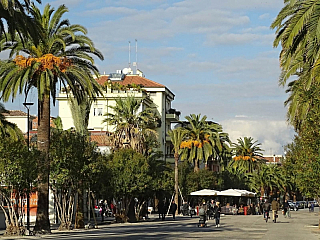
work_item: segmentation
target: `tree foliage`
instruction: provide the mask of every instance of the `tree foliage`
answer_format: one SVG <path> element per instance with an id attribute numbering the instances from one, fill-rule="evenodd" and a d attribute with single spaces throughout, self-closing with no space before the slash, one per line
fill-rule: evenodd
<path id="1" fill-rule="evenodd" d="M 256 141 L 251 137 L 243 137 L 245 138 L 241 138 L 237 139 L 238 143 L 233 143 L 233 148 L 235 156 L 231 162 L 230 161 L 229 165 L 242 171 L 251 173 L 253 171 L 258 169 L 263 162 L 262 157 L 262 151 L 264 151 L 260 148 L 261 144 Z"/>
<path id="2" fill-rule="evenodd" d="M 319 56 L 320 46 L 319 38 L 320 34 L 320 10 L 320 5 L 318 0 L 284 0 L 285 5 L 279 13 L 277 17 L 272 24 L 271 27 L 276 30 L 276 37 L 274 41 L 274 46 L 276 47 L 281 44 L 282 49 L 280 55 L 280 65 L 282 72 L 279 81 L 280 85 L 285 86 L 290 77 L 294 76 L 294 80 L 289 83 L 287 91 L 290 95 L 285 104 L 289 106 L 288 111 L 288 120 L 298 131 L 301 124 L 306 120 L 308 112 L 313 108 L 318 108 L 314 101 L 319 91 L 319 72 L 320 60 Z"/>
<path id="3" fill-rule="evenodd" d="M 316 109 L 312 109 L 314 110 L 309 112 L 306 120 L 295 137 L 292 143 L 287 145 L 286 148 L 287 153 L 285 161 L 284 166 L 287 172 L 294 176 L 295 183 L 304 196 L 314 198 L 320 198 L 320 189 L 318 185 L 320 173 L 320 154 L 319 150 L 320 138 L 320 125 L 319 127 L 320 113 Z"/>
<path id="4" fill-rule="evenodd" d="M 26 198 L 31 192 L 30 186 L 37 186 L 38 165 L 37 165 L 42 156 L 37 150 L 32 148 L 29 150 L 23 141 L 18 141 L 8 138 L 2 138 L 0 141 L 0 174 L 1 178 L 0 187 L 0 207 L 5 215 L 6 231 L 5 235 L 23 235 L 25 231 L 25 226 L 18 220 L 24 213 L 22 209 L 22 199 Z"/>
<path id="5" fill-rule="evenodd" d="M 4 36 L 5 37 L 9 37 L 8 34 L 13 38 L 14 38 L 17 31 L 25 43 L 25 37 L 29 35 L 34 39 L 38 44 L 40 35 L 39 29 L 40 29 L 39 25 L 35 22 L 33 18 L 28 15 L 29 9 L 30 11 L 30 6 L 32 1 L 28 0 L 18 1 L 20 0 L 2 0 L 0 3 L 0 37 Z M 39 3 L 41 3 L 41 0 L 35 0 Z"/>
<path id="6" fill-rule="evenodd" d="M 89 141 L 87 137 L 81 134 L 67 130 L 63 131 L 54 129 L 52 132 L 50 151 L 51 161 L 50 172 L 51 186 L 54 192 L 55 199 L 57 203 L 58 216 L 61 223 L 59 229 L 62 230 L 71 228 L 74 205 L 77 194 L 82 193 L 83 189 L 88 189 L 90 185 L 94 185 L 95 175 L 101 171 L 101 167 L 102 161 L 101 156 L 94 144 Z M 58 200 L 62 198 L 62 202 Z"/>
<path id="7" fill-rule="evenodd" d="M 210 157 L 213 160 L 218 160 L 222 166 L 227 159 L 228 154 L 225 153 L 229 151 L 228 143 L 230 142 L 228 134 L 222 132 L 222 126 L 216 123 L 206 121 L 207 117 L 203 116 L 201 119 L 201 114 L 196 115 L 191 113 L 190 116 L 186 116 L 188 123 L 184 127 L 187 132 L 185 140 L 181 143 L 180 148 L 181 156 L 181 160 L 187 160 L 193 163 L 195 172 L 199 171 L 199 165 L 200 161 L 204 161 L 205 165 L 208 161 Z"/>
<path id="8" fill-rule="evenodd" d="M 9 111 L 5 109 L 4 105 L 0 103 L 0 136 L 3 138 L 12 138 L 16 140 L 21 140 L 23 139 L 23 135 L 21 131 L 17 126 L 17 125 L 6 120 L 4 113 L 9 113 Z"/>
<path id="9" fill-rule="evenodd" d="M 157 116 L 153 108 L 146 108 L 141 111 L 140 110 L 142 107 L 143 99 L 138 99 L 133 96 L 129 96 L 123 99 L 119 97 L 120 98 L 115 99 L 117 105 L 113 106 L 109 106 L 113 112 L 110 112 L 104 115 L 106 118 L 102 121 L 116 128 L 112 135 L 114 150 L 125 148 L 131 148 L 145 155 L 152 153 L 153 149 L 158 146 L 156 129 L 157 125 Z"/>
<path id="10" fill-rule="evenodd" d="M 52 97 L 55 104 L 56 92 L 58 83 L 66 89 L 68 94 L 70 93 L 79 100 L 89 97 L 94 99 L 97 94 L 102 92 L 101 88 L 94 78 L 99 76 L 98 70 L 94 63 L 94 56 L 102 60 L 103 56 L 94 46 L 93 42 L 86 35 L 87 31 L 82 25 L 72 24 L 66 19 L 62 19 L 63 15 L 69 10 L 63 5 L 59 6 L 56 11 L 48 4 L 44 7 L 43 14 L 34 4 L 30 10 L 30 15 L 40 27 L 38 30 L 41 35 L 38 39 L 34 39 L 31 35 L 24 36 L 24 40 L 20 35 L 10 38 L 2 38 L 0 44 L 2 50 L 9 50 L 9 55 L 10 59 L 3 61 L 0 67 L 0 85 L 1 97 L 4 101 L 8 101 L 10 96 L 14 99 L 18 93 L 23 93 L 27 96 L 31 88 L 37 88 L 38 98 L 38 111 L 39 115 L 38 130 L 38 149 L 47 154 L 47 161 L 39 175 L 38 202 L 37 217 L 36 222 L 35 231 L 41 233 L 46 232 L 50 232 L 50 228 L 48 206 L 48 188 L 49 160 L 48 156 L 50 136 L 50 98 Z"/>

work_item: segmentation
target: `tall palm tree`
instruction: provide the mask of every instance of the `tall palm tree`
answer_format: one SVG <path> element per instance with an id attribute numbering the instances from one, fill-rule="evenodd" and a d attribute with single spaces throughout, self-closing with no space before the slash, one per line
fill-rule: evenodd
<path id="1" fill-rule="evenodd" d="M 231 167 L 238 168 L 243 171 L 246 172 L 250 173 L 259 168 L 262 162 L 263 164 L 262 155 L 262 151 L 264 151 L 260 148 L 261 144 L 257 142 L 259 141 L 254 141 L 252 137 L 246 137 L 242 138 L 237 139 L 238 143 L 233 144 L 234 151 L 236 156 L 232 159 L 234 160 L 230 162 Z"/>
<path id="2" fill-rule="evenodd" d="M 184 117 L 189 121 L 185 127 L 188 133 L 186 139 L 182 142 L 181 147 L 183 149 L 181 157 L 182 160 L 187 159 L 194 164 L 194 171 L 197 172 L 199 171 L 199 161 L 203 160 L 206 164 L 210 156 L 214 159 L 219 158 L 220 154 L 223 150 L 223 140 L 227 135 L 222 134 L 222 128 L 219 124 L 206 121 L 207 117 L 203 116 L 201 119 L 201 114 L 196 115 L 191 113 L 190 116 Z"/>
<path id="3" fill-rule="evenodd" d="M 42 232 L 50 231 L 48 208 L 49 203 L 48 192 L 49 158 L 48 159 L 50 128 L 50 101 L 51 95 L 55 103 L 57 84 L 63 85 L 68 92 L 81 101 L 84 97 L 94 98 L 98 92 L 102 92 L 98 84 L 94 79 L 93 74 L 98 78 L 98 70 L 95 66 L 92 54 L 101 59 L 104 59 L 100 52 L 94 48 L 93 42 L 86 35 L 86 29 L 79 25 L 71 25 L 67 19 L 60 19 L 68 10 L 64 5 L 60 6 L 56 11 L 49 4 L 45 6 L 43 15 L 37 7 L 33 5 L 30 14 L 41 27 L 41 40 L 38 45 L 34 42 L 32 37 L 24 44 L 19 36 L 7 42 L 2 42 L 3 49 L 10 49 L 10 59 L 4 62 L 0 67 L 0 89 L 3 101 L 8 101 L 9 97 L 15 98 L 18 92 L 27 94 L 32 87 L 37 88 L 38 94 L 38 147 L 47 157 L 43 163 L 39 177 L 38 196 L 38 204 L 35 231 Z M 24 53 L 23 57 L 20 53 Z"/>
<path id="4" fill-rule="evenodd" d="M 175 163 L 175 203 L 178 204 L 179 194 L 179 179 L 178 166 L 180 146 L 185 137 L 187 133 L 185 129 L 180 127 L 178 128 L 173 130 L 169 130 L 168 133 L 169 137 L 170 136 L 172 144 L 173 144 L 174 155 Z M 177 211 L 178 214 L 178 208 L 176 211 Z"/>
<path id="5" fill-rule="evenodd" d="M 147 155 L 150 150 L 155 146 L 149 144 L 153 144 L 157 138 L 156 125 L 156 121 L 157 117 L 155 112 L 152 108 L 147 108 L 141 111 L 140 112 L 143 101 L 143 99 L 138 99 L 133 96 L 129 96 L 125 98 L 120 98 L 115 99 L 116 103 L 114 106 L 109 106 L 113 112 L 106 113 L 104 116 L 107 117 L 102 121 L 116 128 L 112 136 L 113 140 L 114 149 L 125 148 L 131 148 L 145 155 Z"/>

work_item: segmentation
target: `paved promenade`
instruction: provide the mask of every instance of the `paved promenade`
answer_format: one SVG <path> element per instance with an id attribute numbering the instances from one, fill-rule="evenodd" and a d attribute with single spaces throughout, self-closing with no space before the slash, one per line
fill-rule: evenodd
<path id="1" fill-rule="evenodd" d="M 230 240 L 235 239 L 261 239 L 280 240 L 284 239 L 293 240 L 320 240 L 320 234 L 317 225 L 319 221 L 318 208 L 315 208 L 317 212 L 309 213 L 308 210 L 300 210 L 297 212 L 292 212 L 292 218 L 288 219 L 280 215 L 277 223 L 273 223 L 272 220 L 267 223 L 264 221 L 262 216 L 222 216 L 221 221 L 221 227 L 217 229 L 214 225 L 214 220 L 209 220 L 207 228 L 197 228 L 198 218 L 194 217 L 193 218 L 187 217 L 177 216 L 174 222 L 171 216 L 167 217 L 165 221 L 160 221 L 156 215 L 152 215 L 150 221 L 136 223 L 116 224 L 109 224 L 99 225 L 99 229 L 81 230 L 75 230 L 68 232 L 60 232 L 53 229 L 52 234 L 48 235 L 24 237 L 24 239 L 201 239 L 226 239 Z M 14 239 L 12 238 L 3 238 L 1 239 Z"/>

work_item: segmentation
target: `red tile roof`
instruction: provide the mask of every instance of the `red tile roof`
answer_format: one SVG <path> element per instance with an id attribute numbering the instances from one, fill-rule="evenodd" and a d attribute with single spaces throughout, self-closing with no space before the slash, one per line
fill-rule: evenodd
<path id="1" fill-rule="evenodd" d="M 161 88 L 166 87 L 163 85 L 146 78 L 136 75 L 126 75 L 124 79 L 120 81 L 111 81 L 113 82 L 117 82 L 120 84 L 125 85 L 132 84 L 141 85 L 144 87 L 148 87 L 152 88 L 153 87 L 157 87 Z M 97 81 L 100 85 L 103 85 L 108 81 L 109 77 L 108 75 L 103 75 L 105 76 L 101 76 Z"/>
<path id="2" fill-rule="evenodd" d="M 9 112 L 7 113 L 3 113 L 4 116 L 27 116 L 27 113 L 24 112 L 19 110 L 9 110 Z"/>
<path id="3" fill-rule="evenodd" d="M 90 138 L 92 142 L 96 142 L 97 144 L 97 146 L 110 146 L 111 144 L 110 137 L 108 136 L 106 131 L 100 131 L 96 132 L 92 131 L 90 133 Z"/>

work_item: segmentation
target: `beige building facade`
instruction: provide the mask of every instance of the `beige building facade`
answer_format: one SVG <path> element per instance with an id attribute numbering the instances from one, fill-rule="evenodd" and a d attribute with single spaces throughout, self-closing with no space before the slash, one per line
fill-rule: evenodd
<path id="1" fill-rule="evenodd" d="M 143 73 L 139 69 L 135 75 L 131 69 L 124 69 L 108 75 L 102 75 L 97 81 L 100 85 L 105 86 L 104 96 L 99 96 L 96 101 L 92 103 L 90 111 L 88 128 L 95 137 L 99 132 L 107 135 L 115 130 L 115 126 L 111 126 L 106 123 L 102 123 L 106 117 L 104 115 L 112 112 L 111 106 L 115 106 L 116 102 L 115 101 L 116 98 L 125 98 L 129 96 L 133 96 L 138 99 L 143 99 L 140 111 L 141 111 L 147 107 L 151 107 L 155 109 L 160 121 L 157 129 L 158 135 L 158 140 L 160 144 L 159 150 L 163 152 L 164 156 L 164 159 L 171 158 L 171 143 L 167 133 L 171 128 L 171 123 L 179 121 L 179 114 L 181 113 L 172 108 L 172 101 L 174 100 L 175 96 L 167 87 L 144 77 Z M 59 115 L 62 120 L 63 128 L 68 129 L 74 127 L 70 106 L 65 92 L 60 92 L 58 97 Z M 108 151 L 108 145 L 106 140 L 104 145 L 98 142 L 99 148 Z M 125 88 L 116 89 L 109 84 L 116 84 L 119 86 L 128 86 Z M 137 86 L 140 88 L 132 87 L 130 86 Z"/>
<path id="2" fill-rule="evenodd" d="M 29 125 L 29 130 L 33 129 L 32 128 L 32 120 L 36 118 L 35 116 L 31 115 L 30 114 L 29 123 L 28 122 L 28 117 L 27 113 L 24 112 L 19 110 L 9 110 L 8 113 L 3 113 L 3 116 L 4 114 L 6 120 L 9 122 L 16 124 L 19 129 L 21 130 L 23 134 L 26 134 L 28 130 L 28 123 Z"/>

